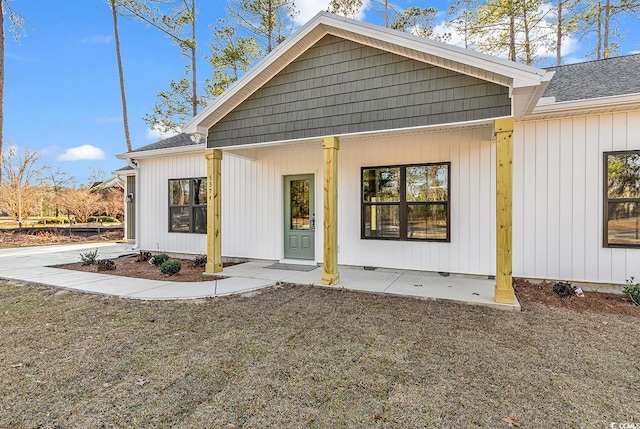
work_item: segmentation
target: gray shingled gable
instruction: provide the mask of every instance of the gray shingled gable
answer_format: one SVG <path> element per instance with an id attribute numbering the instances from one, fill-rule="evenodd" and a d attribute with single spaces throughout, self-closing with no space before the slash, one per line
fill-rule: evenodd
<path id="1" fill-rule="evenodd" d="M 133 150 L 129 153 L 171 148 L 187 146 L 196 145 L 197 143 L 193 142 L 190 135 L 185 133 L 181 133 L 172 137 L 167 138 L 145 146 Z"/>
<path id="2" fill-rule="evenodd" d="M 544 93 L 543 97 L 555 97 L 555 102 L 562 102 L 629 94 L 640 93 L 640 54 L 630 55 L 548 68 L 556 72 Z"/>
<path id="3" fill-rule="evenodd" d="M 332 35 L 326 35 L 283 69 L 209 129 L 208 140 L 209 147 L 222 147 L 383 130 L 477 120 L 510 115 L 511 109 L 508 87 L 476 78 Z"/>

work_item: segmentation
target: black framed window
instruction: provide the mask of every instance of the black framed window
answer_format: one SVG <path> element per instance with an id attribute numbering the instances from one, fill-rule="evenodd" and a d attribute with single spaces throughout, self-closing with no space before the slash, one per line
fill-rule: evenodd
<path id="1" fill-rule="evenodd" d="M 640 150 L 630 151 L 604 152 L 604 169 L 605 173 L 604 194 L 604 247 L 640 247 Z"/>
<path id="2" fill-rule="evenodd" d="M 450 163 L 443 163 L 374 167 L 364 167 L 361 172 L 362 208 L 361 236 L 364 239 L 415 240 L 450 242 Z"/>
<path id="3" fill-rule="evenodd" d="M 206 185 L 206 178 L 191 178 L 189 179 L 169 179 L 169 232 L 202 233 L 206 233 L 206 212 L 207 208 Z"/>

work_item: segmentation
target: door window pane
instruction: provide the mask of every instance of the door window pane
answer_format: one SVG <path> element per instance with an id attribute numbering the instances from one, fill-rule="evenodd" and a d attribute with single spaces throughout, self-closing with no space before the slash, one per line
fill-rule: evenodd
<path id="1" fill-rule="evenodd" d="M 400 202 L 400 168 L 379 168 L 375 169 L 363 169 L 363 198 L 364 202 Z"/>
<path id="2" fill-rule="evenodd" d="M 365 237 L 376 238 L 400 238 L 400 216 L 399 205 L 369 205 L 364 207 L 364 231 Z"/>
<path id="3" fill-rule="evenodd" d="M 636 246 L 640 245 L 640 203 L 632 202 L 621 202 L 617 203 L 609 203 L 608 220 L 608 243 L 616 245 L 629 245 Z"/>
<path id="4" fill-rule="evenodd" d="M 290 180 L 290 205 L 291 211 L 290 228 L 293 230 L 310 230 L 310 214 L 309 203 L 310 191 L 309 186 L 310 182 L 308 178 L 304 180 Z"/>

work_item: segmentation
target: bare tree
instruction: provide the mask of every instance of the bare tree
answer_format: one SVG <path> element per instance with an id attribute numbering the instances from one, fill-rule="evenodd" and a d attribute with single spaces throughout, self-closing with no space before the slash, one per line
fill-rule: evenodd
<path id="1" fill-rule="evenodd" d="M 52 195 L 51 201 L 56 218 L 59 216 L 60 197 L 64 190 L 72 187 L 75 182 L 75 178 L 68 173 L 59 168 L 55 169 L 47 169 L 43 176 L 50 187 Z"/>
<path id="2" fill-rule="evenodd" d="M 38 189 L 34 181 L 40 174 L 41 169 L 48 168 L 48 166 L 37 168 L 37 164 L 41 157 L 39 152 L 33 151 L 28 148 L 21 148 L 17 146 L 12 146 L 2 153 L 2 174 L 4 181 L 0 186 L 0 206 L 6 210 L 18 221 L 19 227 L 22 227 L 23 220 L 34 212 L 38 204 L 39 199 L 38 194 Z"/>
<path id="3" fill-rule="evenodd" d="M 90 216 L 97 214 L 101 211 L 101 197 L 99 193 L 91 192 L 86 188 L 81 188 L 79 189 L 68 189 L 63 192 L 61 198 L 61 204 L 65 209 L 69 217 L 74 216 L 79 223 L 86 223 Z"/>

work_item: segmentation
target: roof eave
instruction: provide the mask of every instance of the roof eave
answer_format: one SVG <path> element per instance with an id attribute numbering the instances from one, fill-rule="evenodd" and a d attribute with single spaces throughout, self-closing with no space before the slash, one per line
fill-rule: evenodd
<path id="1" fill-rule="evenodd" d="M 206 143 L 193 145 L 150 150 L 128 152 L 116 155 L 116 158 L 124 160 L 148 158 L 167 156 L 178 154 L 188 154 L 202 152 L 206 149 Z"/>
<path id="2" fill-rule="evenodd" d="M 539 105 L 535 107 L 531 113 L 536 114 L 551 113 L 565 111 L 571 111 L 587 109 L 602 108 L 636 104 L 640 103 L 640 93 L 636 93 L 632 94 L 628 94 L 587 99 L 550 103 Z"/>

